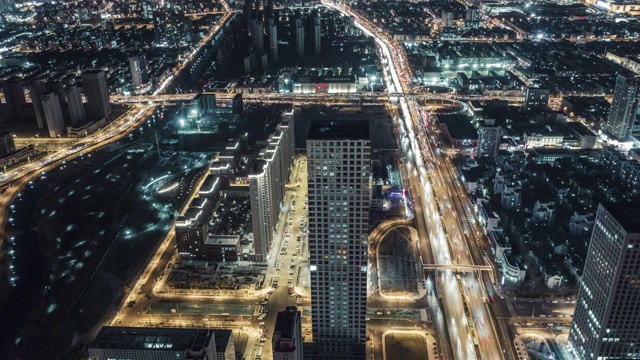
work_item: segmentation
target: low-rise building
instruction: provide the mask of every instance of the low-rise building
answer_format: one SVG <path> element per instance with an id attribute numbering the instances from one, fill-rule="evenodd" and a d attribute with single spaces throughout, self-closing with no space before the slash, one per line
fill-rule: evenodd
<path id="1" fill-rule="evenodd" d="M 487 233 L 491 246 L 491 248 L 501 272 L 508 280 L 515 282 L 520 282 L 524 281 L 526 274 L 526 269 L 520 260 L 512 253 L 512 249 L 510 244 L 504 236 L 502 229 L 497 228 Z"/>
<path id="2" fill-rule="evenodd" d="M 240 235 L 226 235 L 208 234 L 207 238 L 204 244 L 204 256 L 206 260 L 217 262 L 234 262 L 238 261 L 238 255 L 240 251 Z"/>
<path id="3" fill-rule="evenodd" d="M 495 213 L 491 207 L 490 203 L 485 199 L 478 199 L 476 206 L 476 212 L 478 215 L 478 219 L 485 229 L 486 229 L 487 234 L 495 229 L 500 227 L 500 217 Z"/>
<path id="4" fill-rule="evenodd" d="M 513 185 L 504 185 L 501 195 L 501 204 L 503 208 L 511 210 L 515 210 L 519 209 L 521 202 L 521 186 L 517 184 Z"/>
<path id="5" fill-rule="evenodd" d="M 549 226 L 553 224 L 555 220 L 555 204 L 551 202 L 546 203 L 544 202 L 536 201 L 533 207 L 532 217 L 531 219 L 533 223 L 545 225 Z"/>
<path id="6" fill-rule="evenodd" d="M 235 360 L 235 346 L 232 331 L 224 329 L 195 329 L 132 327 L 118 327 L 104 326 L 99 332 L 95 339 L 88 345 L 89 360 L 108 360 L 115 359 L 146 360 L 150 359 L 159 360 Z"/>

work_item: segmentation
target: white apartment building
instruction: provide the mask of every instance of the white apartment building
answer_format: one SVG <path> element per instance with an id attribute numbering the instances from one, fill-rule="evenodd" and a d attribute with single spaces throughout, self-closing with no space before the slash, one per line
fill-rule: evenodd
<path id="1" fill-rule="evenodd" d="M 259 262 L 266 261 L 273 240 L 273 236 L 278 220 L 285 193 L 285 184 L 288 179 L 295 155 L 294 137 L 294 115 L 292 110 L 284 113 L 281 122 L 277 127 L 275 133 L 269 137 L 267 147 L 261 151 L 254 173 L 249 175 L 249 181 L 251 205 L 252 227 L 254 238 L 254 260 Z"/>

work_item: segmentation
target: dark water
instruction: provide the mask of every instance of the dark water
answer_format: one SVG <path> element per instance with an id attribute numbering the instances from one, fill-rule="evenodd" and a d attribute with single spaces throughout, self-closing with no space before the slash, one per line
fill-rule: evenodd
<path id="1" fill-rule="evenodd" d="M 37 303 L 39 295 L 43 293 L 46 280 L 44 263 L 45 259 L 42 252 L 37 232 L 31 230 L 36 226 L 33 215 L 36 210 L 37 199 L 43 194 L 46 188 L 40 181 L 34 181 L 33 188 L 23 192 L 14 202 L 13 225 L 13 247 L 15 251 L 13 261 L 15 272 L 19 277 L 8 298 L 0 309 L 0 319 L 2 319 L 2 326 L 0 326 L 0 352 L 15 341 L 18 329 L 33 306 Z M 7 241 L 11 241 L 8 236 Z"/>

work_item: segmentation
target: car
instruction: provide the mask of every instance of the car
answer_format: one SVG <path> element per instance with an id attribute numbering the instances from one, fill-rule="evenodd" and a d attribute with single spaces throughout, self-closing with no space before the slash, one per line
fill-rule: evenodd
<path id="1" fill-rule="evenodd" d="M 265 325 L 265 322 L 260 322 L 259 325 Z"/>

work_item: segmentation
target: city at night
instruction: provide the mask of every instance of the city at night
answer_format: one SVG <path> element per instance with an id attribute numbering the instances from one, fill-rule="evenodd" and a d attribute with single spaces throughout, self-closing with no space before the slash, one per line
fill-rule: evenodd
<path id="1" fill-rule="evenodd" d="M 640 360 L 640 0 L 142 0 L 46 1 L 0 0 L 0 360 Z"/>

